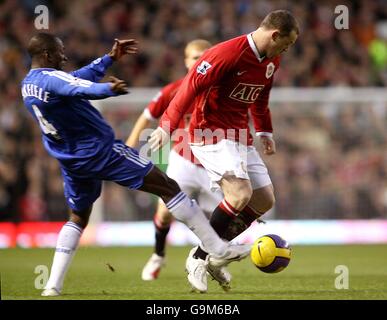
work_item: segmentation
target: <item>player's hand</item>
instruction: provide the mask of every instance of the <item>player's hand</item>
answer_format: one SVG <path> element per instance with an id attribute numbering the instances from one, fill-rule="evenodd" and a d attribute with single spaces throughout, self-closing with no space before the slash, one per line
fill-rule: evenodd
<path id="1" fill-rule="evenodd" d="M 263 147 L 264 154 L 268 155 L 272 155 L 276 153 L 276 147 L 275 142 L 272 137 L 266 136 L 260 136 L 260 140 Z"/>
<path id="2" fill-rule="evenodd" d="M 154 152 L 158 150 L 163 146 L 169 141 L 169 134 L 164 130 L 160 127 L 158 127 L 151 135 L 149 140 L 148 141 L 148 142 L 150 145 L 152 151 Z"/>
<path id="3" fill-rule="evenodd" d="M 127 39 L 123 40 L 115 39 L 114 45 L 108 55 L 114 60 L 118 60 L 124 55 L 128 54 L 133 54 L 137 53 L 138 49 L 136 46 L 138 43 L 138 41 L 134 39 Z"/>
<path id="4" fill-rule="evenodd" d="M 128 86 L 126 82 L 115 77 L 111 76 L 110 75 L 109 80 L 111 83 L 111 90 L 116 93 L 119 94 L 124 94 L 128 93 Z"/>

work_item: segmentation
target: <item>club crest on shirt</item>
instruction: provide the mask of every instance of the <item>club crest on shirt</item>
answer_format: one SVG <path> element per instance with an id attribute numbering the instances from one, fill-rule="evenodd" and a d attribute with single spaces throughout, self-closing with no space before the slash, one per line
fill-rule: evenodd
<path id="1" fill-rule="evenodd" d="M 252 103 L 258 98 L 259 94 L 262 90 L 264 87 L 264 85 L 249 84 L 243 83 L 238 83 L 238 84 L 233 90 L 229 96 L 232 99 L 245 103 Z"/>
<path id="2" fill-rule="evenodd" d="M 267 79 L 271 77 L 272 76 L 274 72 L 275 66 L 273 62 L 270 62 L 267 66 L 266 73 L 266 77 Z"/>

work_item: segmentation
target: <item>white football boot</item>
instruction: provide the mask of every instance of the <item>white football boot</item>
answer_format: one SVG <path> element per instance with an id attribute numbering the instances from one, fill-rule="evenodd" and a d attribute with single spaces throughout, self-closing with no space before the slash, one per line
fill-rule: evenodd
<path id="1" fill-rule="evenodd" d="M 193 258 L 193 254 L 197 251 L 197 247 L 191 248 L 191 250 L 186 260 L 186 271 L 188 274 L 187 278 L 192 287 L 193 291 L 198 291 L 201 293 L 207 292 L 207 273 L 208 255 L 206 260 Z"/>
<path id="2" fill-rule="evenodd" d="M 155 253 L 154 252 L 144 267 L 142 271 L 142 280 L 147 281 L 157 280 L 161 268 L 165 266 L 165 257 L 160 256 Z"/>
<path id="3" fill-rule="evenodd" d="M 230 283 L 232 277 L 230 273 L 226 268 L 229 263 L 233 261 L 239 261 L 243 259 L 249 255 L 251 250 L 251 245 L 232 245 L 230 244 L 227 251 L 225 252 L 223 256 L 219 257 L 213 255 L 209 255 L 209 259 L 207 267 L 207 271 L 213 279 L 217 281 L 224 291 L 229 291 L 231 288 Z"/>
<path id="4" fill-rule="evenodd" d="M 228 292 L 231 288 L 230 284 L 232 277 L 230 273 L 226 268 L 227 267 L 216 267 L 208 263 L 207 267 L 207 271 L 210 276 L 219 283 L 219 284 L 224 291 Z"/>
<path id="5" fill-rule="evenodd" d="M 44 289 L 41 294 L 41 296 L 48 297 L 60 296 L 61 295 L 60 290 L 59 290 L 55 288 L 51 288 L 47 289 Z"/>
<path id="6" fill-rule="evenodd" d="M 229 244 L 228 248 L 222 256 L 217 256 L 210 254 L 209 255 L 209 265 L 211 265 L 211 268 L 219 268 L 227 266 L 230 263 L 234 261 L 239 261 L 247 257 L 250 253 L 251 249 L 251 245 L 249 244 Z"/>

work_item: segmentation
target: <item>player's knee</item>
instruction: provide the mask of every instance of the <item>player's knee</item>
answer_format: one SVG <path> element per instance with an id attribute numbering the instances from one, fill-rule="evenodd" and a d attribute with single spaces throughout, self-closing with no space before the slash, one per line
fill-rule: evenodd
<path id="1" fill-rule="evenodd" d="M 253 191 L 250 183 L 243 183 L 245 184 L 241 185 L 238 191 L 238 193 L 240 198 L 242 209 L 248 204 L 253 194 Z"/>
<path id="2" fill-rule="evenodd" d="M 171 224 L 173 218 L 168 209 L 164 206 L 159 206 L 158 211 L 157 209 L 155 220 L 156 218 L 157 222 L 163 226 L 167 226 Z"/>
<path id="3" fill-rule="evenodd" d="M 69 220 L 74 223 L 78 225 L 80 227 L 84 229 L 88 224 L 88 219 L 86 219 L 77 215 L 73 214 L 71 214 Z"/>
<path id="4" fill-rule="evenodd" d="M 249 203 L 251 198 L 253 194 L 253 190 L 251 184 L 249 180 L 232 177 L 230 178 L 226 178 L 223 180 L 221 185 L 226 199 L 235 209 L 240 211 Z"/>
<path id="5" fill-rule="evenodd" d="M 227 197 L 226 198 L 227 201 L 237 210 L 241 211 L 249 202 L 251 198 L 253 193 L 252 189 L 248 187 L 243 187 L 245 188 L 240 188 Z"/>
<path id="6" fill-rule="evenodd" d="M 252 190 L 251 192 L 248 190 L 243 190 L 243 191 L 240 195 L 238 200 L 239 200 L 238 208 L 236 209 L 241 210 L 249 203 L 249 202 L 251 198 L 252 194 Z"/>
<path id="7" fill-rule="evenodd" d="M 159 220 L 160 224 L 164 227 L 166 227 L 170 225 L 172 221 L 172 216 L 170 215 L 166 216 L 168 215 L 161 217 Z"/>
<path id="8" fill-rule="evenodd" d="M 91 209 L 92 208 L 81 211 L 76 211 L 72 210 L 70 213 L 70 218 L 69 220 L 84 229 L 88 225 L 90 213 L 91 213 Z"/>
<path id="9" fill-rule="evenodd" d="M 179 186 L 176 181 L 167 176 L 166 174 L 156 167 L 154 167 L 152 171 L 145 177 L 143 185 L 139 190 L 152 193 L 158 196 L 166 203 L 167 203 L 177 195 L 181 190 Z"/>
<path id="10" fill-rule="evenodd" d="M 160 182 L 161 189 L 158 195 L 161 197 L 165 204 L 166 203 L 167 203 L 177 195 L 181 190 L 179 186 L 176 181 L 167 176 L 164 172 L 162 178 Z"/>
<path id="11" fill-rule="evenodd" d="M 179 193 L 181 190 L 177 182 L 174 180 L 170 178 L 165 174 L 165 184 L 167 187 L 169 192 L 168 196 L 172 196 L 172 197 Z"/>

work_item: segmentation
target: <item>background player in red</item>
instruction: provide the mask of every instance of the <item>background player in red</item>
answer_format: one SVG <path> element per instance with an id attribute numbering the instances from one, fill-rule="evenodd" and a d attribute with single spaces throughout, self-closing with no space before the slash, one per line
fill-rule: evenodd
<path id="1" fill-rule="evenodd" d="M 208 217 L 223 198 L 221 191 L 214 192 L 210 190 L 210 184 L 208 176 L 204 168 L 194 158 L 190 149 L 189 145 L 182 140 L 183 146 L 179 143 L 175 144 L 175 148 L 169 153 L 168 167 L 166 172 L 168 176 L 176 180 L 180 187 L 185 192 L 191 197 L 196 195 L 199 205 Z M 165 251 L 166 239 L 173 217 L 161 199 L 160 199 L 154 219 L 155 231 L 155 243 L 154 252 L 143 269 L 142 274 L 142 278 L 144 281 L 157 279 L 161 268 L 165 265 Z M 183 80 L 183 78 L 173 82 L 162 88 L 139 117 L 126 143 L 129 147 L 136 148 L 138 145 L 140 135 L 143 130 L 151 126 L 153 121 L 160 118 L 175 95 Z M 202 39 L 197 39 L 188 43 L 185 48 L 185 65 L 189 71 L 195 63 L 206 50 L 211 47 L 211 43 Z M 191 115 L 191 109 L 180 122 L 179 127 L 185 129 Z M 221 281 L 223 286 L 227 285 L 230 281 Z"/>
<path id="2" fill-rule="evenodd" d="M 224 199 L 214 211 L 211 217 L 211 224 L 221 237 L 230 240 L 250 225 L 252 221 L 266 212 L 275 204 L 273 187 L 266 167 L 252 144 L 253 140 L 249 128 L 249 110 L 252 116 L 256 133 L 259 137 L 265 154 L 272 155 L 276 151 L 268 102 L 274 74 L 279 68 L 279 56 L 295 43 L 299 33 L 298 24 L 292 14 L 285 10 L 276 10 L 266 16 L 257 30 L 249 34 L 240 36 L 217 45 L 206 51 L 184 80 L 178 92 L 161 119 L 160 126 L 152 135 L 150 141 L 152 149 L 156 150 L 168 140 L 169 134 L 176 129 L 181 118 L 190 107 L 194 106 L 189 132 L 192 152 L 207 170 L 214 188 L 220 187 L 224 194 Z M 192 250 L 185 264 L 189 272 L 188 279 L 193 286 L 200 291 L 206 291 L 207 287 L 206 268 L 223 268 L 228 262 L 208 257 L 203 249 Z M 236 221 L 236 217 L 244 221 L 246 226 L 236 228 L 230 234 L 229 229 Z"/>

